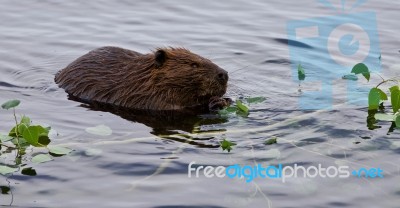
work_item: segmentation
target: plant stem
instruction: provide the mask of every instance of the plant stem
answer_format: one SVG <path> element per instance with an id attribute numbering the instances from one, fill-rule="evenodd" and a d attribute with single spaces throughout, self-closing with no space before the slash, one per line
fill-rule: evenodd
<path id="1" fill-rule="evenodd" d="M 13 112 L 14 118 L 16 125 L 15 130 L 17 145 L 17 149 L 18 149 L 16 157 L 18 158 L 19 156 L 20 143 L 19 142 L 18 127 L 19 127 L 16 115 L 15 108 L 13 108 Z"/>
<path id="2" fill-rule="evenodd" d="M 394 79 L 387 79 L 389 80 L 384 80 L 377 85 L 376 88 L 377 88 L 381 85 L 387 82 L 391 82 L 390 81 L 394 82 L 399 83 L 399 81 Z"/>

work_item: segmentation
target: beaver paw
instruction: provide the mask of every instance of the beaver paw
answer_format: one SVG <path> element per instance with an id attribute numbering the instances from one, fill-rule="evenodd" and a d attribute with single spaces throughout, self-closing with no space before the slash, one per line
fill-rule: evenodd
<path id="1" fill-rule="evenodd" d="M 229 98 L 223 98 L 215 96 L 213 97 L 211 97 L 209 101 L 209 110 L 212 111 L 217 111 L 229 106 L 233 101 Z"/>

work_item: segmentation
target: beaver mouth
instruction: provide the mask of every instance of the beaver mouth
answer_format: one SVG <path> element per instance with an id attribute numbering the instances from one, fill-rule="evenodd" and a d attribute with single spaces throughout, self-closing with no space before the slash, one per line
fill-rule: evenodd
<path id="1" fill-rule="evenodd" d="M 221 97 L 226 93 L 227 89 L 227 83 L 221 84 L 218 83 L 210 86 L 204 89 L 203 93 L 202 93 L 201 97 L 203 97 L 207 99 L 217 96 L 217 97 Z"/>

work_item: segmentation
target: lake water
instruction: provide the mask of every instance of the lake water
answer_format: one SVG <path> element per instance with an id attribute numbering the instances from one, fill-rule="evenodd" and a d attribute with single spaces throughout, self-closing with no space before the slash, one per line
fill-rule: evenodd
<path id="1" fill-rule="evenodd" d="M 381 122 L 379 129 L 367 130 L 367 106 L 346 105 L 343 101 L 346 92 L 342 89 L 344 81 L 337 80 L 338 86 L 334 92 L 335 99 L 332 110 L 302 110 L 297 103 L 302 94 L 299 90 L 299 83 L 292 78 L 287 31 L 288 21 L 327 16 L 339 15 L 341 11 L 332 9 L 314 0 L 292 1 L 261 0 L 247 1 L 162 1 L 158 0 L 140 1 L 97 1 L 2 0 L 0 10 L 0 103 L 13 98 L 22 100 L 17 113 L 29 115 L 35 123 L 50 124 L 53 128 L 52 143 L 69 147 L 75 150 L 72 154 L 39 164 L 25 163 L 36 169 L 38 176 L 32 177 L 15 173 L 8 177 L 0 176 L 0 186 L 10 186 L 11 192 L 0 195 L 0 205 L 11 205 L 18 207 L 265 207 L 400 207 L 400 149 L 399 130 L 387 135 L 390 123 Z M 230 82 L 227 95 L 233 98 L 262 96 L 268 98 L 264 102 L 250 105 L 250 114 L 246 118 L 233 115 L 223 119 L 206 116 L 187 123 L 169 124 L 156 128 L 145 122 L 134 122 L 111 113 L 90 109 L 78 102 L 68 100 L 67 94 L 53 82 L 55 73 L 88 51 L 106 45 L 118 46 L 146 53 L 159 46 L 181 46 L 210 59 L 230 73 Z M 343 165 L 350 166 L 350 171 L 362 168 L 382 168 L 385 178 L 301 178 L 289 178 L 284 184 L 281 180 L 257 178 L 247 184 L 244 179 L 218 178 L 188 178 L 188 164 L 193 161 L 198 165 L 227 166 L 235 164 L 248 165 L 292 165 L 317 166 L 321 164 L 325 167 Z M 382 76 L 389 77 L 398 75 L 400 43 L 398 21 L 399 1 L 367 1 L 350 12 L 375 11 L 382 59 Z M 1 131 L 6 132 L 14 125 L 11 111 L 0 110 Z M 113 130 L 110 136 L 98 136 L 88 133 L 85 129 L 104 124 Z M 223 137 L 238 144 L 228 153 L 217 146 Z M 278 136 L 277 144 L 265 145 L 265 140 Z M 313 87 L 304 83 L 300 88 L 304 91 Z M 332 1 L 335 8 L 341 7 L 341 1 Z M 372 84 L 379 82 L 379 77 L 372 76 Z M 309 48 L 316 51 L 324 47 L 316 45 Z M 346 1 L 346 8 L 357 1 Z M 7 159 L 2 157 L 0 163 L 6 163 Z"/>

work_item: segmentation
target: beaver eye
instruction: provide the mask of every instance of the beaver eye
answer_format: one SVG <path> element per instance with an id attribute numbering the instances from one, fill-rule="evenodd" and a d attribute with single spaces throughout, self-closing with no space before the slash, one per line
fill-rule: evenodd
<path id="1" fill-rule="evenodd" d="M 198 68 L 200 66 L 196 63 L 192 63 L 191 66 L 193 68 Z"/>

